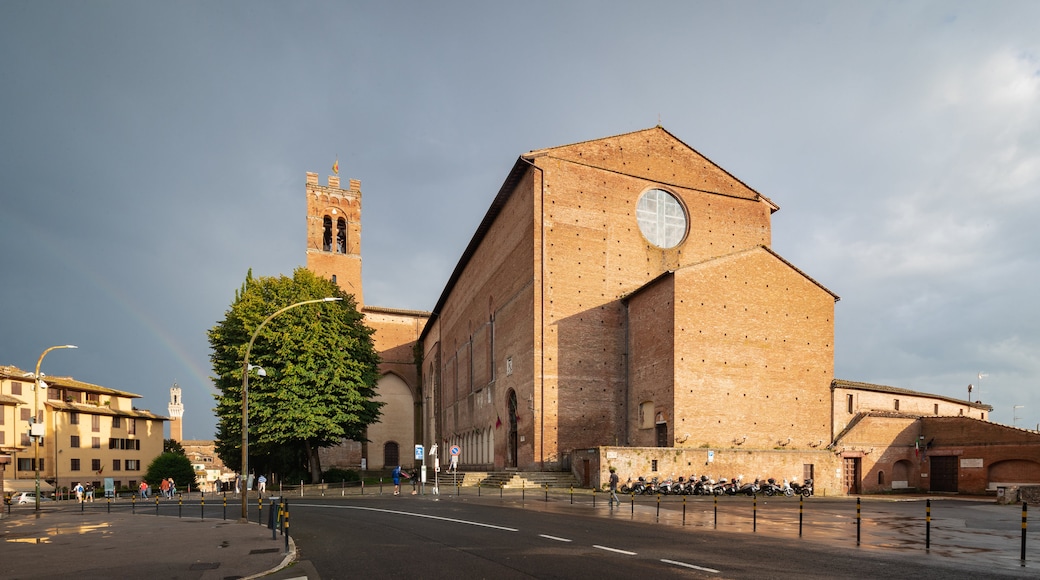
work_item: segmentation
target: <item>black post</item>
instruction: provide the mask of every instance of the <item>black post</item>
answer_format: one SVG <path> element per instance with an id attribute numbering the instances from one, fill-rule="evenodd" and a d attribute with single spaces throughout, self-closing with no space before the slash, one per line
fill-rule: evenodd
<path id="1" fill-rule="evenodd" d="M 132 514 L 136 513 L 135 512 L 136 502 L 136 494 L 132 496 Z"/>
<path id="2" fill-rule="evenodd" d="M 287 554 L 289 550 L 289 505 L 287 499 L 284 502 L 284 522 L 283 520 L 284 532 L 285 550 Z"/>
<path id="3" fill-rule="evenodd" d="M 682 526 L 685 526 L 686 518 L 686 498 L 684 495 L 683 499 L 682 516 Z"/>
<path id="4" fill-rule="evenodd" d="M 658 521 L 659 519 L 660 513 L 661 495 L 659 492 L 657 495 L 657 505 L 656 512 L 657 510 L 656 517 Z"/>
<path id="5" fill-rule="evenodd" d="M 926 502 L 926 551 L 930 551 L 930 536 L 931 514 L 931 501 L 929 498 Z"/>
<path id="6" fill-rule="evenodd" d="M 593 502 L 593 507 L 596 507 L 596 490 L 594 487 L 593 490 L 592 496 Z M 572 492 L 572 504 L 573 502 L 573 490 Z"/>
<path id="7" fill-rule="evenodd" d="M 860 498 L 857 498 L 856 511 L 856 545 L 859 546 L 861 539 L 861 502 Z"/>
<path id="8" fill-rule="evenodd" d="M 803 518 L 804 506 L 804 497 L 800 495 L 799 518 L 799 537 L 802 537 Z"/>
<path id="9" fill-rule="evenodd" d="M 714 499 L 714 528 L 717 529 L 718 503 L 718 497 L 717 495 L 713 495 Z"/>
<path id="10" fill-rule="evenodd" d="M 753 532 L 757 532 L 757 493 L 753 500 Z"/>
<path id="11" fill-rule="evenodd" d="M 263 501 L 262 497 L 258 497 L 258 524 L 262 525 L 262 515 Z"/>
<path id="12" fill-rule="evenodd" d="M 573 504 L 573 486 L 570 486 L 570 503 Z M 594 494 L 595 492 L 595 487 L 593 490 Z"/>
<path id="13" fill-rule="evenodd" d="M 160 515 L 159 514 L 159 500 L 158 496 L 155 496 L 155 500 L 156 516 Z"/>
<path id="14" fill-rule="evenodd" d="M 183 499 L 183 498 L 182 494 L 178 494 L 178 517 L 182 517 Z"/>
<path id="15" fill-rule="evenodd" d="M 107 509 L 108 513 L 111 513 L 111 502 L 112 498 L 108 496 L 107 501 Z"/>
<path id="16" fill-rule="evenodd" d="M 202 495 L 200 501 L 200 519 L 203 520 L 205 519 L 205 513 L 204 509 L 205 505 L 204 495 Z"/>
<path id="17" fill-rule="evenodd" d="M 226 520 L 227 497 L 227 495 L 226 490 L 223 495 L 223 519 Z"/>
<path id="18" fill-rule="evenodd" d="M 545 498 L 545 502 L 548 502 L 548 484 L 544 484 Z"/>
<path id="19" fill-rule="evenodd" d="M 1027 515 L 1028 503 L 1023 502 L 1022 512 L 1021 535 L 1021 541 L 1020 566 L 1026 566 L 1026 547 L 1027 525 Z"/>

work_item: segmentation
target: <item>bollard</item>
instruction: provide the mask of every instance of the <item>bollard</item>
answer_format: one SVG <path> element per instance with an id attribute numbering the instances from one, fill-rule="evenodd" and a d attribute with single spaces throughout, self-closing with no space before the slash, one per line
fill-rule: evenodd
<path id="1" fill-rule="evenodd" d="M 635 492 L 633 491 L 631 495 L 631 513 L 634 517 L 634 504 Z"/>
<path id="2" fill-rule="evenodd" d="M 682 526 L 685 526 L 686 520 L 686 498 L 684 495 L 683 499 L 682 512 Z"/>
<path id="3" fill-rule="evenodd" d="M 456 484 L 457 492 L 457 497 L 461 495 L 461 482 L 460 482 Z"/>
<path id="4" fill-rule="evenodd" d="M 522 480 L 522 503 L 524 502 L 525 498 L 525 490 L 526 492 L 525 486 L 526 488 L 525 484 L 526 480 Z"/>
<path id="5" fill-rule="evenodd" d="M 112 499 L 113 498 L 109 497 L 107 499 L 107 509 L 108 513 L 111 513 L 111 505 Z"/>
<path id="6" fill-rule="evenodd" d="M 200 519 L 203 520 L 205 519 L 205 510 L 204 512 L 205 503 L 204 494 L 200 499 Z"/>
<path id="7" fill-rule="evenodd" d="M 379 495 L 382 495 L 383 492 L 382 487 L 382 477 L 380 477 L 379 480 Z"/>
<path id="8" fill-rule="evenodd" d="M 930 536 L 931 514 L 931 500 L 927 498 L 926 503 L 926 551 L 930 551 Z"/>
<path id="9" fill-rule="evenodd" d="M 132 514 L 135 513 L 136 501 L 136 495 L 133 495 L 132 498 Z"/>
<path id="10" fill-rule="evenodd" d="M 857 498 L 856 509 L 856 545 L 859 546 L 861 541 L 861 502 L 860 498 Z"/>
<path id="11" fill-rule="evenodd" d="M 228 493 L 224 492 L 223 497 L 223 519 L 226 520 L 227 499 L 227 494 Z"/>
<path id="12" fill-rule="evenodd" d="M 262 525 L 262 517 L 263 501 L 262 497 L 258 497 L 258 524 Z"/>
<path id="13" fill-rule="evenodd" d="M 757 493 L 753 500 L 753 532 L 757 532 Z"/>
<path id="14" fill-rule="evenodd" d="M 661 499 L 661 495 L 659 492 L 656 497 L 657 499 L 656 516 L 656 518 L 659 522 L 660 510 Z"/>
<path id="15" fill-rule="evenodd" d="M 549 490 L 548 484 L 544 484 L 545 496 L 545 502 L 548 502 L 548 488 Z"/>
<path id="16" fill-rule="evenodd" d="M 570 503 L 572 504 L 574 503 L 573 496 L 573 486 L 570 486 Z M 595 488 L 593 488 L 593 496 L 595 493 Z"/>
<path id="17" fill-rule="evenodd" d="M 155 500 L 156 516 L 160 515 L 159 514 L 159 500 L 158 496 L 155 496 Z"/>
<path id="18" fill-rule="evenodd" d="M 364 487 L 365 485 L 364 480 L 362 477 L 361 484 L 361 495 L 364 495 Z"/>
<path id="19" fill-rule="evenodd" d="M 713 494 L 714 500 L 714 529 L 717 529 L 718 511 L 718 496 Z"/>
<path id="20" fill-rule="evenodd" d="M 178 517 L 182 517 L 183 497 L 181 494 L 178 494 Z"/>
<path id="21" fill-rule="evenodd" d="M 287 500 L 283 502 L 284 508 L 284 519 L 283 523 L 284 529 L 284 534 L 285 550 L 287 554 L 289 551 L 289 505 Z"/>
<path id="22" fill-rule="evenodd" d="M 800 495 L 799 515 L 799 537 L 802 537 L 803 518 L 804 506 L 804 496 Z"/>
<path id="23" fill-rule="evenodd" d="M 1026 547 L 1027 525 L 1027 515 L 1028 503 L 1023 502 L 1022 512 L 1021 535 L 1020 565 L 1024 567 L 1026 564 Z"/>
<path id="24" fill-rule="evenodd" d="M 596 492 L 597 492 L 596 488 L 593 488 L 592 499 L 593 508 L 594 507 L 596 507 Z M 572 504 L 573 502 L 573 490 L 572 492 Z"/>
<path id="25" fill-rule="evenodd" d="M 323 478 L 320 482 L 320 484 L 321 496 L 324 497 L 325 495 L 325 486 Z"/>
<path id="26" fill-rule="evenodd" d="M 500 499 L 503 497 L 504 483 L 500 483 Z"/>
<path id="27" fill-rule="evenodd" d="M 478 488 L 478 497 L 480 497 L 481 493 L 481 483 L 482 482 L 478 481 L 477 490 Z"/>

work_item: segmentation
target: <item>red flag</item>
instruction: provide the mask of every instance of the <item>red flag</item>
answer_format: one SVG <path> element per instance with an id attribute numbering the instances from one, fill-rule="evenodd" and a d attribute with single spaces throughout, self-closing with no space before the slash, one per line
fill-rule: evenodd
<path id="1" fill-rule="evenodd" d="M 339 171 L 338 160 L 338 158 L 334 163 L 332 167 L 333 172 L 337 175 L 338 175 Z"/>
<path id="2" fill-rule="evenodd" d="M 498 416 L 496 422 L 496 429 L 500 427 L 501 427 L 502 423 L 500 417 L 501 416 Z"/>

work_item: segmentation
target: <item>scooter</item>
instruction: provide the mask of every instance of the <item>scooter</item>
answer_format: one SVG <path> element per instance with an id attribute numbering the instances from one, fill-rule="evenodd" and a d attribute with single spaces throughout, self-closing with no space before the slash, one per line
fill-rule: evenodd
<path id="1" fill-rule="evenodd" d="M 800 494 L 804 497 L 808 497 L 812 496 L 814 492 L 813 485 L 813 480 L 814 479 L 810 478 L 805 479 L 803 484 L 791 483 L 792 488 L 794 493 Z"/>

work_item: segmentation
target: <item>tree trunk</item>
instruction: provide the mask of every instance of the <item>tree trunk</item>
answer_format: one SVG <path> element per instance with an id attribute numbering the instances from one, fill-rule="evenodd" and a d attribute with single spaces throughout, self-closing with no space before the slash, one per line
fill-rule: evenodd
<path id="1" fill-rule="evenodd" d="M 312 445 L 310 440 L 305 440 L 305 450 L 307 455 L 308 465 L 312 483 L 321 483 L 321 468 L 319 455 L 318 453 L 319 447 Z"/>

